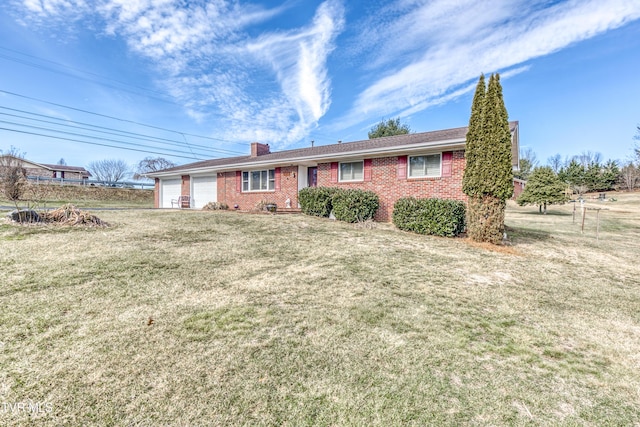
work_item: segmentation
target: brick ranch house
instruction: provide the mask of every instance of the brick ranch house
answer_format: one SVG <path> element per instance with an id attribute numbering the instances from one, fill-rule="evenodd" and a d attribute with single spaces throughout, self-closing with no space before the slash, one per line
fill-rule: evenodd
<path id="1" fill-rule="evenodd" d="M 272 152 L 267 144 L 251 143 L 251 155 L 201 161 L 147 174 L 155 180 L 155 208 L 175 208 L 178 197 L 187 195 L 190 208 L 200 208 L 209 202 L 224 202 L 232 209 L 251 210 L 261 202 L 276 203 L 279 210 L 298 209 L 298 192 L 301 188 L 319 186 L 371 190 L 379 195 L 380 203 L 375 219 L 379 221 L 390 221 L 394 204 L 399 198 L 410 196 L 421 198 L 433 197 L 466 200 L 466 196 L 462 191 L 462 180 L 465 163 L 464 151 L 467 127 L 379 138 L 368 140 Z M 517 170 L 519 148 L 518 121 L 510 122 L 512 138 L 512 166 Z"/>
<path id="2" fill-rule="evenodd" d="M 5 155 L 0 157 L 8 157 L 13 159 L 12 162 L 18 162 L 24 169 L 27 176 L 31 179 L 43 178 L 50 179 L 85 180 L 91 178 L 91 173 L 82 167 L 62 165 L 44 164 L 37 163 L 24 159 L 11 156 Z"/>

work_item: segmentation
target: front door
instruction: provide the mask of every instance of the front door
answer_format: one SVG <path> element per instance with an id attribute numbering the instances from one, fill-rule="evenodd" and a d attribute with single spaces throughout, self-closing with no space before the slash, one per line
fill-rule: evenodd
<path id="1" fill-rule="evenodd" d="M 317 167 L 309 167 L 308 170 L 308 186 L 311 187 L 316 187 L 317 185 Z"/>

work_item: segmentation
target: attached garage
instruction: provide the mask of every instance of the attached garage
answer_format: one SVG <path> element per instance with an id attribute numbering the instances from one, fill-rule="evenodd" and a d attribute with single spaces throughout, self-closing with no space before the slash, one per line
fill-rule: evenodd
<path id="1" fill-rule="evenodd" d="M 181 178 L 175 179 L 160 179 L 160 207 L 165 208 L 169 208 L 176 207 L 178 206 L 172 206 L 171 200 L 178 200 L 178 198 L 181 194 Z"/>
<path id="2" fill-rule="evenodd" d="M 206 205 L 208 202 L 217 202 L 217 178 L 215 174 L 211 176 L 196 176 L 191 178 L 192 187 L 191 191 L 192 199 L 192 207 L 199 209 Z"/>

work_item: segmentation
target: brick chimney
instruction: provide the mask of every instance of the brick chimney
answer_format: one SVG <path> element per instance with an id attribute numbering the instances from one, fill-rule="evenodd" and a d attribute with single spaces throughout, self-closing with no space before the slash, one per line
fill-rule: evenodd
<path id="1" fill-rule="evenodd" d="M 256 157 L 267 154 L 270 154 L 270 148 L 268 144 L 264 144 L 256 142 L 252 142 L 251 145 L 251 157 Z"/>

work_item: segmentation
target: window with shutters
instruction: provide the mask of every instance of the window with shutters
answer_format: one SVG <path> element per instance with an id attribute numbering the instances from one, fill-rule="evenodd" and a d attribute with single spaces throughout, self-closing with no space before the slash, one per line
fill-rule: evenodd
<path id="1" fill-rule="evenodd" d="M 339 182 L 358 181 L 363 181 L 364 177 L 364 161 L 357 161 L 355 162 L 346 162 L 340 163 L 339 170 Z"/>
<path id="2" fill-rule="evenodd" d="M 270 170 L 242 171 L 242 192 L 250 192 L 271 191 L 275 190 L 275 169 L 268 169 Z"/>
<path id="3" fill-rule="evenodd" d="M 408 163 L 408 174 L 409 178 L 436 177 L 441 177 L 441 155 L 439 152 L 438 154 L 417 156 L 409 156 Z"/>

